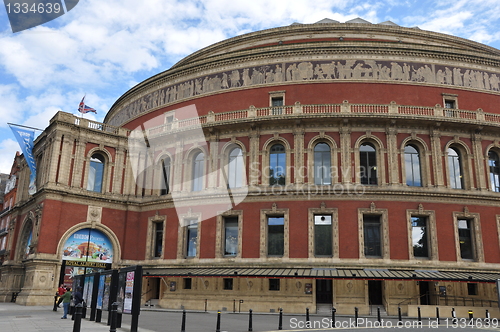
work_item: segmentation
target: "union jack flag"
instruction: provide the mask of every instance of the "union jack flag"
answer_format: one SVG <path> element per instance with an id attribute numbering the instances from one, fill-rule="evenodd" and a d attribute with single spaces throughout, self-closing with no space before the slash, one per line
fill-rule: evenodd
<path id="1" fill-rule="evenodd" d="M 88 106 L 84 103 L 85 96 L 84 96 L 79 104 L 78 111 L 81 113 L 85 114 L 89 112 L 92 112 L 97 113 L 95 109 Z"/>

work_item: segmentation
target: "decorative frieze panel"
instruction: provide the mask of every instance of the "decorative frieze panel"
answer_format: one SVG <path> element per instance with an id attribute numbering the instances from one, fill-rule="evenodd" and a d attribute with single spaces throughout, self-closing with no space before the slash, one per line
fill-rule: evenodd
<path id="1" fill-rule="evenodd" d="M 469 88 L 491 91 L 500 91 L 500 74 L 487 71 L 445 65 L 402 61 L 383 61 L 359 59 L 348 59 L 350 60 L 288 62 L 277 64 L 260 65 L 251 67 L 226 71 L 200 77 L 160 88 L 133 101 L 123 106 L 112 115 L 107 124 L 115 126 L 120 126 L 134 118 L 140 114 L 164 105 L 190 98 L 220 91 L 267 84 L 273 84 L 289 82 L 316 81 L 359 80 L 426 83 Z"/>

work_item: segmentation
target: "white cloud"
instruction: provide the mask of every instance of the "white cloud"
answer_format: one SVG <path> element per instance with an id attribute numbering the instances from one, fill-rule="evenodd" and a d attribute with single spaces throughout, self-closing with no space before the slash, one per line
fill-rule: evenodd
<path id="1" fill-rule="evenodd" d="M 16 152 L 21 150 L 18 144 L 15 140 L 11 139 L 7 139 L 0 141 L 0 173 L 9 174 L 16 154 Z"/>
<path id="2" fill-rule="evenodd" d="M 3 120 L 0 123 L 0 127 L 6 127 L 8 122 L 14 122 L 22 120 L 23 108 L 21 101 L 18 98 L 18 88 L 14 85 L 0 85 L 0 101 L 1 99 L 0 108 L 0 118 Z"/>

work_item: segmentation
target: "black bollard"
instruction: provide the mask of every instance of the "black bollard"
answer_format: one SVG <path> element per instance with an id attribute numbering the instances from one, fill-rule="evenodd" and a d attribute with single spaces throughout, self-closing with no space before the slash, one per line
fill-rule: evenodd
<path id="1" fill-rule="evenodd" d="M 249 309 L 249 322 L 248 331 L 253 331 L 252 322 L 252 309 Z"/>
<path id="2" fill-rule="evenodd" d="M 73 328 L 73 332 L 80 332 L 81 326 L 82 313 L 82 309 L 83 305 L 81 303 L 77 305 L 75 309 L 75 315 Z"/>
<path id="3" fill-rule="evenodd" d="M 82 312 L 82 318 L 84 318 L 85 320 L 86 316 L 87 306 L 85 301 L 81 302 L 83 303 Z"/>
<path id="4" fill-rule="evenodd" d="M 186 318 L 186 312 L 187 311 L 183 310 L 182 317 L 181 328 L 181 332 L 185 332 Z"/>
<path id="5" fill-rule="evenodd" d="M 469 320 L 470 323 L 474 322 L 473 321 L 473 312 L 472 310 L 468 310 Z"/>
<path id="6" fill-rule="evenodd" d="M 217 315 L 216 331 L 216 332 L 220 332 L 220 326 L 221 312 L 219 311 L 218 310 Z"/>
<path id="7" fill-rule="evenodd" d="M 57 311 L 58 305 L 57 303 L 58 299 L 58 294 L 56 293 L 54 297 L 54 300 L 53 311 Z"/>
<path id="8" fill-rule="evenodd" d="M 306 322 L 309 322 L 310 320 L 309 312 L 309 308 L 307 306 L 306 311 Z"/>
<path id="9" fill-rule="evenodd" d="M 279 321 L 278 330 L 282 330 L 282 315 L 283 311 L 282 308 L 279 308 Z"/>
<path id="10" fill-rule="evenodd" d="M 336 326 L 335 327 L 336 323 L 336 311 L 335 307 L 332 306 L 332 320 L 331 322 L 332 326 L 330 327 L 335 328 Z"/>
<path id="11" fill-rule="evenodd" d="M 117 316 L 117 312 L 118 304 L 119 303 L 115 302 L 111 305 L 111 309 L 110 316 L 111 316 L 110 323 L 110 328 L 109 332 L 116 332 Z"/>
<path id="12" fill-rule="evenodd" d="M 440 322 L 439 309 L 439 308 L 440 307 L 436 307 L 436 317 L 437 323 L 439 326 Z"/>
<path id="13" fill-rule="evenodd" d="M 402 307 L 398 307 L 398 325 L 403 325 L 402 317 L 401 308 Z"/>
<path id="14" fill-rule="evenodd" d="M 458 322 L 457 317 L 456 319 L 456 315 L 455 308 L 452 308 L 452 313 L 451 311 L 452 318 L 452 322 L 453 324 L 457 324 Z"/>
<path id="15" fill-rule="evenodd" d="M 355 307 L 355 325 L 357 328 L 358 324 L 358 307 Z"/>
<path id="16" fill-rule="evenodd" d="M 485 312 L 485 317 L 488 323 L 490 320 L 490 314 L 487 308 Z"/>
<path id="17" fill-rule="evenodd" d="M 421 311 L 420 307 L 417 307 L 418 322 L 421 322 Z"/>
<path id="18" fill-rule="evenodd" d="M 377 320 L 380 324 L 381 322 L 381 318 L 380 307 L 377 307 Z"/>

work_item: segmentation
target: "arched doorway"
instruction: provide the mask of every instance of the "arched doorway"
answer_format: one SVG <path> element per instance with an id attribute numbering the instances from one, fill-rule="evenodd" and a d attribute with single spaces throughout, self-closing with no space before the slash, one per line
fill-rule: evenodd
<path id="1" fill-rule="evenodd" d="M 95 229 L 85 228 L 76 231 L 69 236 L 62 248 L 62 264 L 59 284 L 63 283 L 68 286 L 72 285 L 74 276 L 93 273 L 110 269 L 113 261 L 114 253 L 112 242 L 102 231 Z"/>

